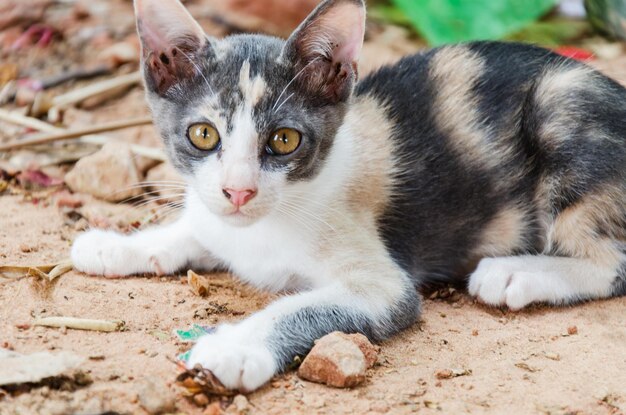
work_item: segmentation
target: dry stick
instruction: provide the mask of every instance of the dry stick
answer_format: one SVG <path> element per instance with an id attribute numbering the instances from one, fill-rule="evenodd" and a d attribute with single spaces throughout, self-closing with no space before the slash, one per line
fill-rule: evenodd
<path id="1" fill-rule="evenodd" d="M 60 140 L 80 137 L 91 134 L 95 134 L 103 132 L 112 131 L 138 126 L 147 125 L 153 121 L 150 117 L 138 118 L 112 122 L 99 125 L 53 132 L 38 134 L 30 138 L 11 143 L 0 145 L 0 151 L 6 151 L 20 148 L 30 146 L 48 143 Z"/>
<path id="2" fill-rule="evenodd" d="M 7 110 L 0 109 L 0 121 L 2 121 L 27 127 L 33 129 L 46 132 L 62 132 L 66 131 L 65 129 L 53 126 L 47 123 L 34 118 L 6 111 Z M 138 145 L 131 145 L 131 151 L 136 155 L 145 157 L 156 160 L 162 161 L 166 161 L 166 156 L 160 149 L 147 147 Z M 98 135 L 88 135 L 82 137 L 81 141 L 92 144 L 103 145 L 112 140 L 107 137 Z"/>
<path id="3" fill-rule="evenodd" d="M 125 323 L 120 320 L 115 320 L 111 321 L 68 317 L 56 316 L 51 317 L 45 317 L 36 319 L 33 324 L 36 326 L 56 327 L 60 328 L 63 327 L 75 329 L 96 331 L 109 332 L 124 330 Z"/>
<path id="4" fill-rule="evenodd" d="M 109 91 L 115 89 L 127 86 L 129 87 L 133 85 L 141 82 L 141 75 L 139 71 L 103 81 L 94 83 L 82 88 L 76 89 L 65 94 L 57 96 L 52 100 L 52 107 L 65 108 L 81 102 L 89 98 Z"/>

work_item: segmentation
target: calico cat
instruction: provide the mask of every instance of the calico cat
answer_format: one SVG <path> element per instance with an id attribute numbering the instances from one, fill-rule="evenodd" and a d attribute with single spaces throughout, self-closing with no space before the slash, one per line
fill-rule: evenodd
<path id="1" fill-rule="evenodd" d="M 219 40 L 207 37 L 178 0 L 135 0 L 147 99 L 171 160 L 187 181 L 185 208 L 177 222 L 127 236 L 95 229 L 76 238 L 71 254 L 76 268 L 90 274 L 125 276 L 140 273 L 170 274 L 188 267 L 208 269 L 225 268 L 253 286 L 276 291 L 292 291 L 265 309 L 236 324 L 224 324 L 195 344 L 189 363 L 210 369 L 228 388 L 257 389 L 296 357 L 307 353 L 314 340 L 334 330 L 363 333 L 378 342 L 414 324 L 420 313 L 419 289 L 424 285 L 468 280 L 469 292 L 487 304 L 518 310 L 533 302 L 565 304 L 626 294 L 626 89 L 582 64 L 537 47 L 517 44 L 482 42 L 441 47 L 405 58 L 357 82 L 357 62 L 364 38 L 365 7 L 362 0 L 324 0 L 287 41 L 260 35 L 238 35 Z"/>

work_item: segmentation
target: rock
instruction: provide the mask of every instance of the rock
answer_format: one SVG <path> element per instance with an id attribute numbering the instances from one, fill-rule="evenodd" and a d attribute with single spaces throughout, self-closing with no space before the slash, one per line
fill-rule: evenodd
<path id="1" fill-rule="evenodd" d="M 227 413 L 232 414 L 244 415 L 250 412 L 250 405 L 248 399 L 244 395 L 238 394 L 240 395 L 235 396 L 231 405 L 227 409 Z"/>
<path id="2" fill-rule="evenodd" d="M 165 384 L 148 380 L 139 385 L 138 394 L 139 403 L 149 414 L 159 414 L 167 412 L 171 412 L 175 410 L 175 396 Z"/>
<path id="3" fill-rule="evenodd" d="M 209 400 L 207 396 L 203 393 L 198 393 L 193 396 L 193 400 L 196 405 L 201 407 L 205 407 L 209 404 Z"/>
<path id="4" fill-rule="evenodd" d="M 40 352 L 24 355 L 0 348 L 0 386 L 4 385 L 28 383 L 35 383 L 47 378 L 55 377 L 67 372 L 78 367 L 84 362 L 84 358 L 73 353 L 65 351 L 55 354 L 51 354 L 47 352 Z"/>
<path id="5" fill-rule="evenodd" d="M 297 374 L 303 379 L 336 387 L 352 387 L 362 383 L 365 379 L 366 370 L 374 364 L 377 358 L 378 348 L 374 346 L 361 334 L 347 334 L 339 332 L 333 332 L 316 341 L 315 345 L 300 367 Z"/>
<path id="6" fill-rule="evenodd" d="M 90 194 L 101 199 L 112 202 L 118 202 L 140 194 L 142 190 L 137 186 L 140 181 L 140 175 L 134 162 L 133 155 L 128 144 L 119 142 L 111 142 L 102 147 L 100 151 L 79 160 L 71 171 L 65 177 L 65 182 L 73 192 Z"/>

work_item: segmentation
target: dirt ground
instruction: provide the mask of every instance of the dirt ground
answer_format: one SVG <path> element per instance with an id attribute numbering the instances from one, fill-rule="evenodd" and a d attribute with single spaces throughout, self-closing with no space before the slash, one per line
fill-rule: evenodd
<path id="1" fill-rule="evenodd" d="M 226 413 L 275 414 L 360 414 L 372 413 L 477 414 L 626 414 L 626 297 L 563 308 L 534 307 L 519 313 L 485 307 L 459 291 L 450 294 L 445 289 L 425 300 L 421 323 L 383 344 L 377 365 L 369 371 L 365 385 L 344 391 L 304 381 L 293 372 L 277 376 L 266 386 L 231 405 L 233 398 L 213 398 Z M 223 274 L 210 276 L 212 283 L 208 297 L 200 298 L 191 291 L 184 276 L 109 279 L 88 276 L 72 271 L 58 278 L 50 287 L 31 277 L 12 280 L 0 279 L 0 346 L 22 353 L 70 351 L 88 359 L 82 367 L 94 383 L 70 392 L 42 386 L 16 396 L 0 394 L 0 414 L 51 414 L 148 413 L 144 406 L 147 395 L 157 401 L 173 400 L 176 406 L 167 412 L 188 414 L 219 413 L 214 406 L 207 410 L 186 397 L 174 381 L 177 375 L 176 356 L 191 347 L 174 336 L 172 331 L 196 324 L 209 325 L 241 319 L 272 301 L 272 295 L 256 291 Z M 28 191 L 11 180 L 8 190 L 0 193 L 0 265 L 31 265 L 55 262 L 68 257 L 72 239 L 85 227 L 106 224 L 125 229 L 168 208 L 154 203 L 142 206 L 103 203 L 85 195 L 76 195 L 85 206 L 79 209 L 58 207 L 58 201 L 68 194 L 63 185 Z M 93 109 L 74 109 L 66 115 L 66 124 L 83 125 L 147 114 L 140 87 Z M 370 28 L 373 32 L 364 50 L 362 73 L 420 47 L 417 41 L 407 40 L 401 30 Z M 66 316 L 125 321 L 125 331 L 106 333 L 31 326 L 34 318 L 43 316 Z M 118 32 L 106 45 L 134 36 L 130 1 L 115 0 L 117 14 L 102 11 L 103 21 L 114 21 Z M 592 63 L 626 85 L 626 59 L 623 48 Z M 159 146 L 153 127 L 141 127 L 108 134 L 113 138 L 151 146 Z M 52 176 L 61 177 L 72 165 L 66 162 L 42 169 Z M 35 64 L 46 58 L 39 52 L 17 56 L 15 61 Z M 10 140 L 18 134 L 17 129 L 1 124 L 0 142 Z M 448 368 L 464 375 L 439 381 L 435 372 Z M 36 73 L 54 73 L 55 51 L 44 66 L 40 64 Z M 42 154 L 25 152 L 31 163 L 41 162 Z M 201 21 L 210 33 L 219 34 L 208 18 Z M 81 17 L 79 27 L 91 27 L 90 18 Z M 86 60 L 89 49 L 74 59 Z M 54 51 L 69 49 L 62 41 Z"/>
<path id="2" fill-rule="evenodd" d="M 279 376 L 268 385 L 248 396 L 250 413 L 284 414 L 375 413 L 437 413 L 602 414 L 621 414 L 626 410 L 626 326 L 624 322 L 625 298 L 596 302 L 570 308 L 538 308 L 516 313 L 487 308 L 461 294 L 445 299 L 425 300 L 422 322 L 383 345 L 378 364 L 370 370 L 366 384 L 351 390 L 338 390 L 300 380 L 294 373 Z M 97 278 L 71 272 L 62 276 L 50 290 L 42 290 L 32 277 L 0 284 L 0 342 L 22 353 L 68 350 L 89 358 L 83 369 L 89 372 L 94 382 L 91 386 L 73 393 L 34 389 L 30 393 L 0 401 L 0 413 L 95 413 L 111 411 L 142 414 L 136 395 L 151 382 L 165 385 L 176 398 L 177 411 L 198 415 L 203 411 L 181 395 L 182 390 L 172 384 L 178 372 L 171 360 L 188 346 L 172 337 L 172 330 L 196 323 L 208 325 L 240 318 L 262 307 L 272 298 L 248 288 L 226 275 L 213 276 L 215 283 L 208 298 L 197 297 L 184 282 L 183 276 L 115 279 Z M 67 257 L 70 247 L 61 215 L 56 207 L 36 205 L 20 196 L 2 196 L 0 200 L 0 264 L 23 264 L 46 263 Z M 36 327 L 20 330 L 19 325 L 32 323 L 33 317 L 51 315 L 125 320 L 127 331 L 104 333 Z M 447 380 L 438 380 L 434 373 L 443 369 L 471 370 L 471 374 Z M 568 328 L 576 326 L 578 334 L 568 335 Z"/>

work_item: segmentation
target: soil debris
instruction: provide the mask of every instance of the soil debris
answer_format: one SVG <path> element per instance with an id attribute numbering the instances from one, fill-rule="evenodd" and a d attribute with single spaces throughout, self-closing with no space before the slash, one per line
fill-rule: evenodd
<path id="1" fill-rule="evenodd" d="M 516 363 L 515 366 L 526 371 L 533 373 L 540 371 L 541 369 L 531 366 L 524 362 L 518 362 L 520 363 Z"/>
<path id="2" fill-rule="evenodd" d="M 447 369 L 439 370 L 435 372 L 435 376 L 436 378 L 441 380 L 455 378 L 453 377 L 467 376 L 472 374 L 472 371 L 468 369 L 463 369 L 456 368 L 452 369 Z"/>

